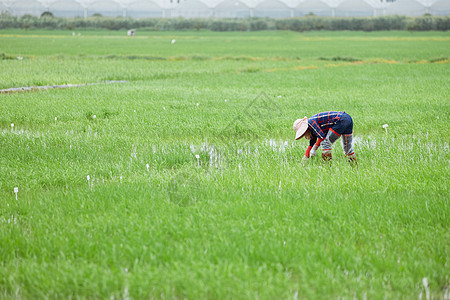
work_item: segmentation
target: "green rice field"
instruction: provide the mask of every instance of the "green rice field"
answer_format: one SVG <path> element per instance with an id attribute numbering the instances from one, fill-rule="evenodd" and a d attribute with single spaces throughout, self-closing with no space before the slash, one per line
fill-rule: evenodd
<path id="1" fill-rule="evenodd" d="M 450 150 L 450 32 L 242 32 L 222 33 L 203 31 L 158 32 L 138 30 L 136 37 L 128 37 L 125 31 L 50 31 L 0 30 L 0 133 L 0 299 L 450 299 Z M 324 163 L 319 156 L 302 163 L 307 140 L 294 141 L 293 121 L 326 110 L 346 111 L 353 117 L 357 167 L 349 165 L 338 142 L 334 145 L 332 163 Z M 57 85 L 69 86 L 21 92 L 6 89 Z"/>

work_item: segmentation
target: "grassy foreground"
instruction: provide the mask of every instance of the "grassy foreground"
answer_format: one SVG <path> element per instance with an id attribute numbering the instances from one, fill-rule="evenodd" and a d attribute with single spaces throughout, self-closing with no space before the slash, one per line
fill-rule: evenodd
<path id="1" fill-rule="evenodd" d="M 225 33 L 196 32 L 139 33 L 135 38 L 127 38 L 124 32 L 81 32 L 80 36 L 63 31 L 0 31 L 0 51 L 8 59 L 0 60 L 0 89 L 38 85 L 100 83 L 82 87 L 0 95 L 0 299 L 72 298 L 161 299 L 183 298 L 194 299 L 328 299 L 332 298 L 359 299 L 446 299 L 450 296 L 449 165 L 450 33 L 370 33 L 326 32 L 301 34 L 289 32 Z M 348 166 L 338 142 L 333 149 L 334 160 L 330 166 L 315 158 L 302 165 L 306 141 L 294 142 L 293 120 L 325 110 L 344 110 L 353 117 L 358 168 Z M 106 80 L 126 80 L 122 83 L 103 84 Z"/>

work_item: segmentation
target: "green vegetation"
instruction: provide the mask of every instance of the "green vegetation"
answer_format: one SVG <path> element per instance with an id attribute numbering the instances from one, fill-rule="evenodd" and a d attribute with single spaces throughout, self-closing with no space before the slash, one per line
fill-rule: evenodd
<path id="1" fill-rule="evenodd" d="M 258 32 L 236 33 L 191 32 L 137 32 L 137 37 L 127 37 L 125 31 L 85 31 L 79 32 L 0 30 L 0 89 L 29 86 L 94 83 L 100 84 L 25 93 L 0 93 L 0 299 L 112 298 L 265 299 L 383 299 L 426 299 L 427 292 L 435 300 L 449 295 L 449 139 L 449 64 L 450 35 L 445 32 L 370 32 Z M 316 158 L 301 164 L 307 141 L 294 142 L 293 120 L 325 110 L 344 110 L 353 117 L 358 167 L 353 169 L 343 157 L 339 142 L 334 146 L 331 166 Z M 101 84 L 109 80 L 126 80 L 122 83 Z"/>
<path id="2" fill-rule="evenodd" d="M 104 17 L 98 13 L 86 19 L 80 17 L 72 18 L 55 18 L 51 12 L 44 12 L 40 18 L 29 15 L 17 17 L 4 12 L 0 14 L 0 29 L 49 29 L 72 30 L 95 29 L 120 30 L 138 28 L 142 30 L 155 31 L 191 30 L 230 31 L 288 30 L 297 32 L 326 30 L 331 31 L 349 30 L 354 31 L 367 31 L 403 30 L 416 31 L 445 31 L 450 30 L 450 17 L 439 17 L 428 15 L 417 17 L 395 16 L 369 17 L 318 17 L 310 15 L 304 17 L 280 19 L 257 18 L 218 19 L 212 18 L 204 19 L 162 18 L 150 18 L 138 19 L 118 17 Z"/>
<path id="3" fill-rule="evenodd" d="M 40 16 L 40 18 L 52 18 L 54 17 L 53 13 L 49 12 L 50 11 L 47 11 L 43 12 Z"/>

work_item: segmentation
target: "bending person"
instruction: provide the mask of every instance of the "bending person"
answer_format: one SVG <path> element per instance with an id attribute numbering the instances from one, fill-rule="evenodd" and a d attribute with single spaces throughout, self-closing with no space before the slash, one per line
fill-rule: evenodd
<path id="1" fill-rule="evenodd" d="M 343 139 L 342 146 L 345 156 L 349 158 L 349 162 L 356 162 L 356 156 L 353 147 L 352 137 L 353 133 L 353 122 L 351 116 L 345 112 L 330 111 L 326 112 L 322 112 L 314 115 L 309 118 L 298 119 L 294 122 L 293 127 L 296 132 L 295 140 L 298 140 L 304 137 L 311 142 L 307 149 L 303 158 L 305 160 L 316 155 L 317 149 L 321 146 L 323 150 L 322 157 L 325 160 L 331 160 L 332 158 L 331 150 L 334 142 L 342 136 Z"/>

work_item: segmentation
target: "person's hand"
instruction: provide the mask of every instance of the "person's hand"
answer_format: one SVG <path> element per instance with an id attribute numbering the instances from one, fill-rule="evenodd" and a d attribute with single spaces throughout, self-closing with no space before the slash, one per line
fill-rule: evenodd
<path id="1" fill-rule="evenodd" d="M 310 153 L 310 157 L 314 157 L 316 154 L 316 152 L 319 146 L 318 145 L 314 145 L 311 150 Z"/>

